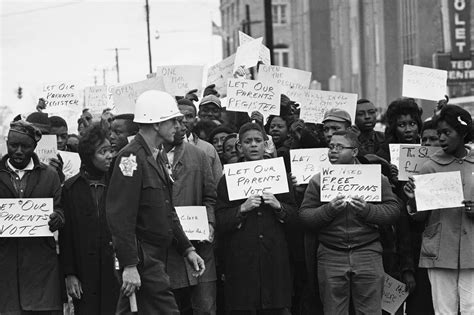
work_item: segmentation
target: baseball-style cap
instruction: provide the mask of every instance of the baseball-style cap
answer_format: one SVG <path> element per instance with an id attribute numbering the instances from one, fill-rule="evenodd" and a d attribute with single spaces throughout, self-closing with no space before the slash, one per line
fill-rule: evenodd
<path id="1" fill-rule="evenodd" d="M 214 104 L 218 106 L 220 108 L 222 108 L 220 99 L 215 95 L 208 95 L 204 97 L 203 97 L 199 105 L 200 106 L 208 104 Z"/>
<path id="2" fill-rule="evenodd" d="M 351 118 L 350 114 L 346 111 L 338 108 L 332 108 L 324 114 L 323 123 L 327 121 L 331 121 L 346 122 L 351 123 Z"/>

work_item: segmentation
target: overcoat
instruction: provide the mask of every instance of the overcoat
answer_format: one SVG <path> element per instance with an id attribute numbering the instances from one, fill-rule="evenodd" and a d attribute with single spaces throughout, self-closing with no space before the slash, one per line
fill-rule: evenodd
<path id="1" fill-rule="evenodd" d="M 0 269 L 2 273 L 2 278 L 0 282 L 0 313 L 16 313 L 22 310 L 49 311 L 63 310 L 60 292 L 60 280 L 59 261 L 56 249 L 56 243 L 53 236 L 49 237 L 28 237 L 18 238 L 0 237 Z M 37 155 L 33 155 L 34 169 L 30 172 L 23 198 L 53 198 L 54 204 L 54 211 L 63 216 L 60 203 L 61 197 L 61 186 L 58 174 L 52 167 L 39 162 Z M 8 154 L 0 162 L 0 198 L 20 198 L 11 181 L 11 172 L 7 167 Z"/>
<path id="2" fill-rule="evenodd" d="M 245 199 L 229 201 L 228 192 L 225 176 L 223 176 L 218 184 L 217 193 L 216 214 L 217 230 L 224 242 L 223 246 L 225 266 L 225 288 L 226 310 L 253 310 L 285 308 L 291 306 L 292 284 L 291 280 L 288 247 L 285 235 L 285 222 L 293 217 L 296 210 L 294 198 L 292 193 L 279 194 L 274 196 L 281 202 L 281 213 L 267 205 L 261 205 L 244 215 L 240 215 L 240 205 L 245 202 Z M 291 184 L 289 184 L 291 193 Z"/>
<path id="3" fill-rule="evenodd" d="M 89 183 L 82 171 L 65 182 L 62 195 L 66 224 L 59 234 L 60 256 L 65 275 L 75 275 L 81 283 L 83 293 L 80 300 L 74 300 L 75 314 L 114 314 L 118 300 L 119 290 L 118 280 L 114 273 L 114 254 L 111 236 L 107 225 L 105 213 L 105 204 L 107 185 L 106 180 L 104 190 L 99 200 L 94 200 Z"/>

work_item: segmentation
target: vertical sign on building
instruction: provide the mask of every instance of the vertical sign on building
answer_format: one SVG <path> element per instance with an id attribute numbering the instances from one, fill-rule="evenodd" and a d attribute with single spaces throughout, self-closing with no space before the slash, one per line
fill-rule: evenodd
<path id="1" fill-rule="evenodd" d="M 471 42 L 470 35 L 470 12 L 471 0 L 448 0 L 449 4 L 450 29 L 451 41 L 451 55 L 452 59 L 470 59 Z"/>

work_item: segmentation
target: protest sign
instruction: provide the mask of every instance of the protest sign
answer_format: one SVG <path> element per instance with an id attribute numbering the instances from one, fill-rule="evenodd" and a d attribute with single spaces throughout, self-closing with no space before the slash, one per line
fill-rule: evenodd
<path id="1" fill-rule="evenodd" d="M 338 108 L 346 111 L 350 114 L 352 122 L 354 121 L 357 103 L 357 94 L 327 91 L 313 90 L 306 89 L 301 97 L 305 99 L 301 103 L 301 107 L 300 118 L 307 122 L 318 123 L 322 123 L 325 112 L 333 108 Z"/>
<path id="2" fill-rule="evenodd" d="M 316 148 L 314 149 L 304 149 L 290 150 L 291 171 L 292 175 L 296 177 L 297 183 L 299 185 L 303 184 L 307 184 L 312 177 L 316 174 L 320 172 L 323 165 L 327 166 L 331 165 L 328 158 L 328 148 Z"/>
<path id="3" fill-rule="evenodd" d="M 389 144 L 390 158 L 390 163 L 396 166 L 398 170 L 399 168 L 400 170 L 400 146 L 404 144 L 396 143 L 391 143 Z M 419 144 L 411 144 L 411 146 L 422 146 Z"/>
<path id="4" fill-rule="evenodd" d="M 463 207 L 462 201 L 464 200 L 463 187 L 459 170 L 454 172 L 442 172 L 429 174 L 417 175 L 413 176 L 416 186 L 415 195 L 417 211 L 421 211 L 452 208 Z"/>
<path id="5" fill-rule="evenodd" d="M 49 219 L 49 215 L 53 212 L 53 198 L 20 198 L 10 199 L 4 198 L 0 200 L 0 237 L 32 237 L 53 236 L 53 233 L 49 229 L 48 223 Z"/>
<path id="6" fill-rule="evenodd" d="M 446 70 L 442 70 L 429 68 L 410 65 L 405 64 L 403 68 L 403 79 L 402 96 L 407 97 L 437 101 L 445 98 L 445 94 L 447 94 L 447 77 L 448 73 Z"/>
<path id="7" fill-rule="evenodd" d="M 84 88 L 85 102 L 84 106 L 89 109 L 89 112 L 94 113 L 102 113 L 103 110 L 108 107 L 109 99 L 109 95 L 107 86 L 103 85 L 104 86 L 93 86 Z"/>
<path id="8" fill-rule="evenodd" d="M 42 91 L 42 97 L 45 101 L 46 111 L 52 113 L 56 113 L 60 109 L 68 109 L 81 108 L 80 98 L 80 94 L 76 87 L 76 84 L 69 82 L 60 82 L 52 84 L 44 84 Z"/>
<path id="9" fill-rule="evenodd" d="M 261 37 L 245 43 L 237 48 L 235 60 L 234 59 L 233 74 L 241 65 L 245 68 L 250 68 L 256 66 L 260 60 L 263 64 L 270 64 L 270 54 L 269 49 L 262 44 L 263 37 Z"/>
<path id="10" fill-rule="evenodd" d="M 35 149 L 35 151 L 41 163 L 49 164 L 49 162 L 51 158 L 56 158 L 57 160 L 57 136 L 55 135 L 43 135 L 37 145 Z"/>
<path id="11" fill-rule="evenodd" d="M 231 111 L 247 112 L 258 111 L 265 116 L 274 115 L 280 115 L 280 102 L 281 94 L 280 87 L 261 81 L 241 79 L 229 79 L 227 86 L 227 97 L 226 110 Z"/>
<path id="12" fill-rule="evenodd" d="M 439 147 L 414 145 L 402 144 L 399 148 L 399 172 L 398 179 L 402 181 L 407 181 L 408 177 L 416 174 L 420 174 L 421 167 L 425 162 L 429 160 L 430 156 L 440 149 Z"/>
<path id="13" fill-rule="evenodd" d="M 339 195 L 342 195 L 348 198 L 353 197 L 360 197 L 369 202 L 381 202 L 381 165 L 341 164 L 337 165 L 323 166 L 321 168 L 321 184 L 320 182 L 321 201 L 326 202 L 330 201 Z"/>
<path id="14" fill-rule="evenodd" d="M 272 82 L 274 86 L 281 86 L 283 94 L 287 95 L 290 99 L 296 101 L 295 99 L 289 96 L 289 93 L 294 90 L 304 90 L 308 89 L 311 81 L 311 72 L 301 70 L 278 66 L 268 65 L 260 65 L 258 75 L 258 80 L 266 82 Z M 299 94 L 294 94 L 295 97 Z"/>
<path id="15" fill-rule="evenodd" d="M 79 173 L 80 168 L 81 164 L 81 160 L 78 153 L 72 152 L 63 151 L 59 151 L 59 153 L 63 161 L 63 171 L 66 180 L 70 178 Z"/>
<path id="16" fill-rule="evenodd" d="M 111 92 L 112 92 L 113 101 L 116 115 L 117 114 L 133 113 L 134 111 L 136 99 L 144 92 L 150 90 L 158 90 L 163 91 L 165 90 L 163 81 L 162 77 L 156 77 L 154 78 L 148 79 L 141 81 L 136 82 L 113 87 Z"/>
<path id="17" fill-rule="evenodd" d="M 198 241 L 209 240 L 210 235 L 209 226 L 206 208 L 205 206 L 186 206 L 182 207 L 175 207 L 178 217 L 185 233 L 189 240 L 200 240 Z"/>
<path id="18" fill-rule="evenodd" d="M 268 159 L 230 164 L 224 165 L 224 173 L 227 185 L 230 200 L 246 199 L 251 196 L 256 195 L 261 195 L 265 192 L 269 192 L 273 194 L 285 193 L 289 191 L 286 172 L 283 157 Z"/>
<path id="19" fill-rule="evenodd" d="M 406 289 L 406 285 L 387 274 L 385 274 L 383 293 L 382 302 L 382 309 L 391 314 L 395 314 L 402 304 L 406 299 L 410 293 Z"/>
<path id="20" fill-rule="evenodd" d="M 189 91 L 193 89 L 198 89 L 198 96 L 202 89 L 203 73 L 203 65 L 170 65 L 168 66 L 158 66 L 157 71 L 157 77 L 162 77 L 165 89 L 169 93 L 174 96 L 183 96 Z"/>
<path id="21" fill-rule="evenodd" d="M 208 71 L 206 86 L 213 84 L 215 84 L 215 88 L 219 93 L 221 97 L 225 97 L 227 94 L 227 80 L 233 77 L 233 68 L 235 57 L 235 53 L 225 59 L 209 68 Z"/>
<path id="22" fill-rule="evenodd" d="M 262 62 L 263 64 L 270 65 L 271 63 L 270 52 L 269 48 L 262 44 L 261 44 L 259 49 L 258 52 L 258 60 Z M 241 46 L 245 44 L 254 40 L 256 39 L 240 31 L 239 32 L 239 46 Z M 263 41 L 263 36 L 262 38 L 262 43 Z"/>

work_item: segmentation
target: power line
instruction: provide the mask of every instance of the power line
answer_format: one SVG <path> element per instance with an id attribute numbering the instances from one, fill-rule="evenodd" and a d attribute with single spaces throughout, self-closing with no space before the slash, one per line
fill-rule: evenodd
<path id="1" fill-rule="evenodd" d="M 6 17 L 20 15 L 27 14 L 35 12 L 49 10 L 72 5 L 77 4 L 78 4 L 84 1 L 84 0 L 74 2 L 66 3 L 58 5 L 45 7 L 33 9 L 22 11 L 9 13 L 7 14 L 0 15 L 0 17 Z"/>

